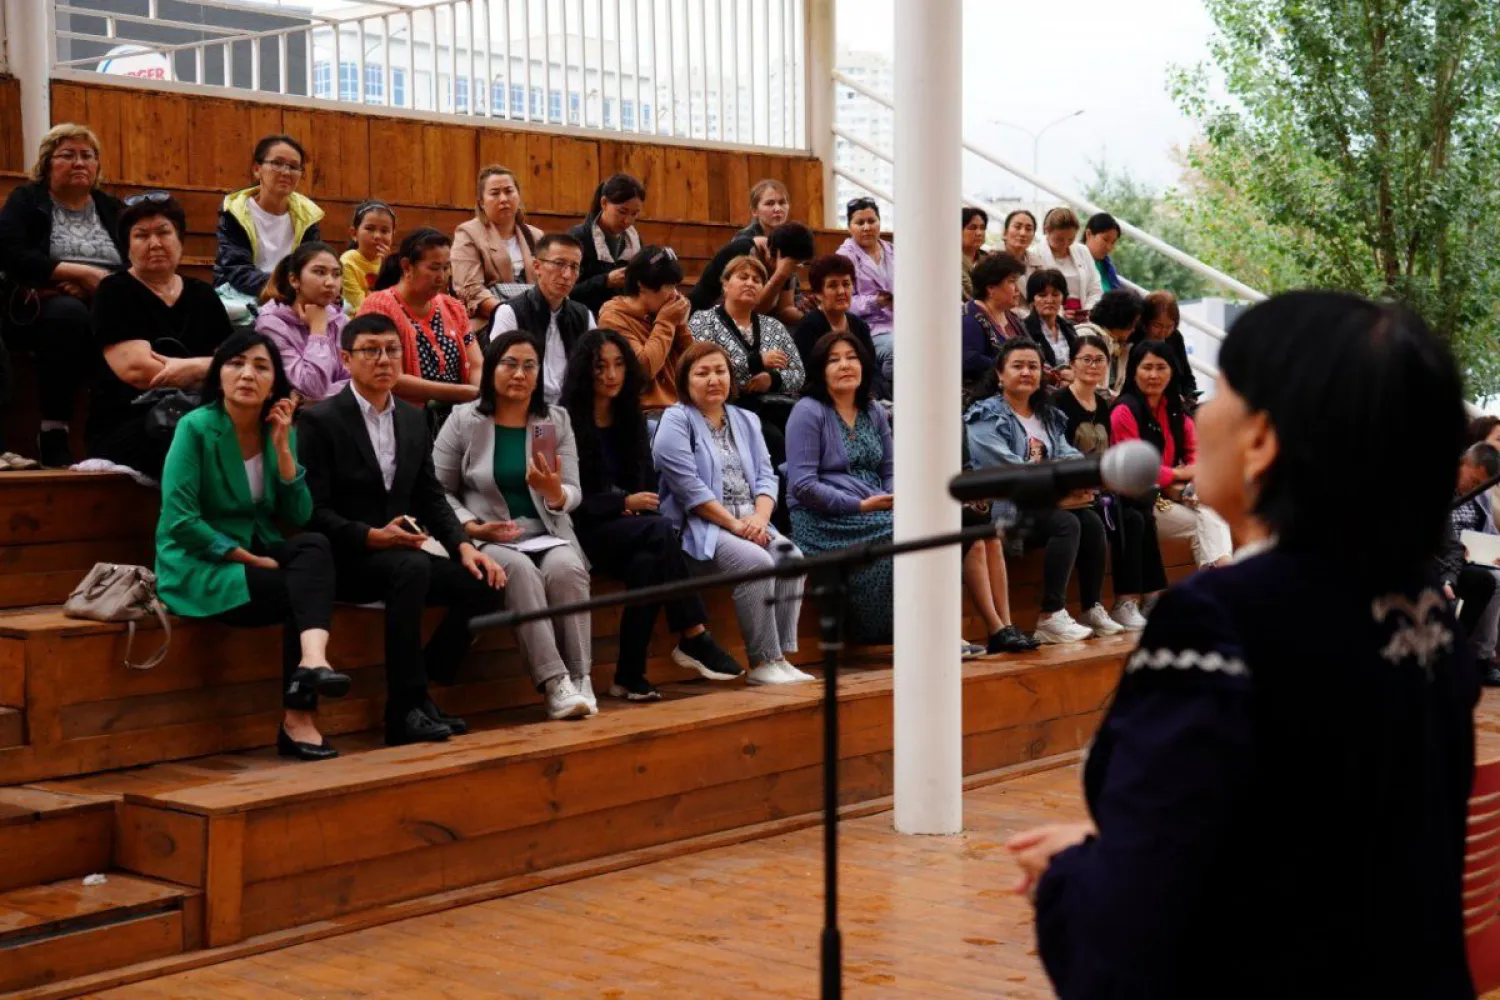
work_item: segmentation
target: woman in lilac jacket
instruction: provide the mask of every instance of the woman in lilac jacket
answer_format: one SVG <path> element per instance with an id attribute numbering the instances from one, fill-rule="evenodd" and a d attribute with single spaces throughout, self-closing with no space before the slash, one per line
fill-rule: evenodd
<path id="1" fill-rule="evenodd" d="M 787 425 L 788 500 L 794 541 L 804 553 L 820 553 L 868 543 L 890 542 L 893 532 L 893 448 L 891 431 L 883 408 L 871 398 L 872 362 L 859 340 L 847 333 L 826 333 L 812 348 L 808 363 L 806 396 L 795 405 Z M 892 560 L 887 558 L 850 574 L 847 636 L 855 642 L 890 643 L 892 634 Z"/>
<path id="2" fill-rule="evenodd" d="M 263 302 L 254 329 L 270 338 L 276 346 L 292 388 L 306 402 L 316 402 L 338 393 L 350 378 L 341 356 L 340 333 L 349 320 L 337 304 L 341 293 L 341 265 L 333 248 L 321 241 L 302 244 L 277 264 L 262 294 Z"/>
<path id="3" fill-rule="evenodd" d="M 847 206 L 849 236 L 836 252 L 850 259 L 855 265 L 855 292 L 849 312 L 862 320 L 869 326 L 876 353 L 875 360 L 888 385 L 893 384 L 893 294 L 895 269 L 893 244 L 880 238 L 880 211 L 873 198 L 864 197 L 851 200 Z"/>

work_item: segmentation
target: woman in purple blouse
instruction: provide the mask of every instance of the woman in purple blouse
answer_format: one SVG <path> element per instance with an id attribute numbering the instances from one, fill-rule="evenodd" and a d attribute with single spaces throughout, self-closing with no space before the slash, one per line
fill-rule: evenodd
<path id="1" fill-rule="evenodd" d="M 348 319 L 338 304 L 342 287 L 342 268 L 335 250 L 327 244 L 315 241 L 301 244 L 276 266 L 262 293 L 263 303 L 254 327 L 275 344 L 294 392 L 307 402 L 315 402 L 334 395 L 346 385 L 350 376 L 341 359 L 339 337 Z"/>
<path id="2" fill-rule="evenodd" d="M 851 200 L 847 206 L 849 236 L 836 252 L 850 259 L 855 265 L 855 291 L 849 312 L 862 320 L 869 326 L 876 353 L 875 360 L 888 385 L 893 384 L 893 296 L 895 269 L 893 244 L 880 238 L 880 210 L 873 198 L 864 197 Z"/>

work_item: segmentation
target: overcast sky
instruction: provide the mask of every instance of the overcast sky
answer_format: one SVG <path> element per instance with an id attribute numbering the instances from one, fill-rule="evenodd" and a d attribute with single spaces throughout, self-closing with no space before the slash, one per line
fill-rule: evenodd
<path id="1" fill-rule="evenodd" d="M 1179 175 L 1171 151 L 1192 139 L 1195 127 L 1178 110 L 1168 91 L 1169 67 L 1206 61 L 1212 24 L 1199 0 L 1148 0 L 1147 4 L 1117 0 L 964 0 L 964 136 L 1026 166 L 1032 157 L 1032 139 L 1016 129 L 991 124 L 998 117 L 1033 130 L 1081 108 L 1086 113 L 1049 130 L 1040 142 L 1040 175 L 1079 188 L 1094 174 L 1088 163 L 1102 159 L 1160 187 L 1174 183 Z M 893 53 L 893 0 L 838 0 L 838 36 L 840 46 Z M 1023 189 L 970 154 L 965 154 L 965 191 L 1002 194 Z"/>

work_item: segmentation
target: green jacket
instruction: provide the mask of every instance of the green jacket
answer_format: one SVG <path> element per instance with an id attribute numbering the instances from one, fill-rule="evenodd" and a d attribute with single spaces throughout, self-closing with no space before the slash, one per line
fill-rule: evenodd
<path id="1" fill-rule="evenodd" d="M 265 487 L 262 501 L 252 501 L 241 450 L 230 418 L 219 403 L 189 412 L 178 424 L 165 463 L 162 480 L 162 506 L 156 536 L 157 593 L 172 612 L 189 617 L 208 617 L 250 602 L 244 564 L 226 561 L 225 556 L 235 548 L 251 549 L 254 540 L 273 545 L 284 539 L 272 520 L 273 516 L 299 527 L 307 523 L 314 507 L 301 465 L 290 483 L 280 480 L 268 432 L 265 441 Z M 295 430 L 291 448 L 296 453 Z"/>

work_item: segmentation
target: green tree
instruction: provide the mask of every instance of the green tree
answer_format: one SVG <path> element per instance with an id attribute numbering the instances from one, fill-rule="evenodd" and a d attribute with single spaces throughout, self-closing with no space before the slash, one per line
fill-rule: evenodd
<path id="1" fill-rule="evenodd" d="M 1203 140 L 1187 153 L 1189 174 L 1180 205 L 1198 256 L 1266 291 L 1311 284 L 1406 300 L 1453 343 L 1476 395 L 1500 391 L 1500 140 L 1500 4 L 1487 0 L 1204 0 L 1218 30 L 1211 55 L 1232 100 L 1220 103 L 1208 98 L 1208 70 L 1201 66 L 1178 74 L 1175 93 L 1203 130 Z"/>
<path id="2" fill-rule="evenodd" d="M 1173 246 L 1186 249 L 1191 243 L 1191 235 L 1177 204 L 1164 199 L 1161 194 L 1126 171 L 1114 172 L 1103 161 L 1092 164 L 1095 174 L 1085 189 L 1085 198 Z M 1193 271 L 1126 237 L 1122 237 L 1111 257 L 1122 277 L 1149 290 L 1164 289 L 1172 291 L 1179 299 L 1196 298 L 1210 293 L 1209 285 Z"/>

